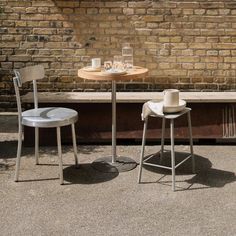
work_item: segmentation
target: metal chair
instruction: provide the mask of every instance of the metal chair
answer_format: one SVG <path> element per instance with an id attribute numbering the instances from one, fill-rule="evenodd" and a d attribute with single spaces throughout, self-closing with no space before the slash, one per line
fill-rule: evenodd
<path id="1" fill-rule="evenodd" d="M 37 66 L 32 66 L 23 68 L 18 70 L 14 70 L 15 76 L 13 80 L 16 95 L 18 114 L 18 124 L 19 128 L 18 137 L 18 143 L 16 164 L 15 177 L 15 181 L 17 182 L 19 178 L 19 172 L 21 155 L 22 143 L 22 126 L 29 126 L 35 128 L 35 152 L 36 164 L 38 164 L 39 154 L 39 128 L 56 128 L 57 134 L 57 140 L 59 160 L 59 166 L 60 184 L 63 184 L 63 166 L 62 159 L 61 136 L 61 127 L 64 126 L 71 125 L 72 131 L 72 136 L 74 153 L 75 163 L 76 167 L 78 165 L 77 152 L 76 138 L 75 131 L 75 124 L 78 119 L 78 115 L 77 111 L 71 109 L 59 107 L 52 107 L 38 108 L 37 84 L 36 81 L 44 78 L 45 74 L 44 67 L 40 65 L 35 65 Z M 22 87 L 22 83 L 33 81 L 34 101 L 34 109 L 27 110 L 22 112 L 19 88 Z"/>
<path id="2" fill-rule="evenodd" d="M 171 149 L 171 167 L 156 164 L 150 163 L 148 161 L 153 155 L 144 160 L 144 156 L 146 137 L 146 133 L 148 122 L 148 115 L 144 120 L 144 126 L 143 131 L 142 146 L 140 159 L 140 163 L 138 179 L 138 183 L 142 182 L 141 181 L 141 179 L 142 169 L 143 165 L 147 165 L 161 168 L 170 169 L 172 172 L 172 190 L 175 191 L 175 169 L 178 167 L 190 158 L 192 159 L 192 168 L 193 174 L 195 171 L 195 162 L 193 150 L 192 130 L 191 125 L 191 118 L 190 113 L 191 109 L 189 108 L 185 108 L 184 110 L 178 113 L 168 114 L 162 114 L 150 115 L 152 116 L 162 118 L 162 129 L 161 146 L 161 150 L 159 151 L 160 157 L 160 163 L 162 162 L 164 150 L 164 146 L 165 126 L 165 120 L 168 119 L 170 120 L 170 127 Z M 174 140 L 174 120 L 185 114 L 187 114 L 188 120 L 189 135 L 190 145 L 190 155 L 188 156 L 182 161 L 176 165 L 175 162 Z"/>

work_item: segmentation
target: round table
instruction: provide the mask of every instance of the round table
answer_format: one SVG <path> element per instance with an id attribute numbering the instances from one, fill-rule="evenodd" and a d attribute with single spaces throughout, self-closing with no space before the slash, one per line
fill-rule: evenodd
<path id="1" fill-rule="evenodd" d="M 141 67 L 135 66 L 132 69 L 128 70 L 126 74 L 121 75 L 108 73 L 103 70 L 96 72 L 87 71 L 83 68 L 78 70 L 78 77 L 88 80 L 104 81 L 104 80 L 112 82 L 112 119 L 112 155 L 107 157 L 103 157 L 96 160 L 91 165 L 96 169 L 103 172 L 122 172 L 131 170 L 135 168 L 137 164 L 134 160 L 128 157 L 121 156 L 117 156 L 116 149 L 116 81 L 129 80 L 133 80 L 142 78 L 147 75 L 149 69 Z"/>

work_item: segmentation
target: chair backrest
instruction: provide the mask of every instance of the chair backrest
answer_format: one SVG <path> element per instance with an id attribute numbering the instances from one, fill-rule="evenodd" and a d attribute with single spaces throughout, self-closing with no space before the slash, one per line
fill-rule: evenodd
<path id="1" fill-rule="evenodd" d="M 18 70 L 14 70 L 16 76 L 20 81 L 20 83 L 22 83 L 35 80 L 42 79 L 45 77 L 45 73 L 44 68 L 42 65 L 34 65 L 36 66 L 31 66 L 22 68 Z"/>
<path id="2" fill-rule="evenodd" d="M 21 116 L 21 103 L 20 98 L 19 87 L 21 87 L 23 83 L 30 81 L 33 81 L 34 102 L 34 107 L 37 108 L 38 108 L 38 102 L 37 89 L 37 85 L 36 80 L 43 79 L 45 75 L 44 67 L 41 65 L 37 65 L 35 66 L 31 66 L 16 70 L 14 70 L 15 76 L 13 79 L 14 86 L 16 95 L 17 103 L 17 105 L 19 116 Z"/>

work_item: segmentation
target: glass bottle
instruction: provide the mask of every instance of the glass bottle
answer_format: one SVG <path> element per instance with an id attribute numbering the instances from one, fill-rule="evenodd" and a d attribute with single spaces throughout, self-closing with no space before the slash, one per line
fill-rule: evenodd
<path id="1" fill-rule="evenodd" d="M 124 43 L 122 46 L 122 54 L 124 62 L 125 65 L 127 69 L 131 69 L 133 66 L 133 49 L 130 45 L 130 43 Z"/>

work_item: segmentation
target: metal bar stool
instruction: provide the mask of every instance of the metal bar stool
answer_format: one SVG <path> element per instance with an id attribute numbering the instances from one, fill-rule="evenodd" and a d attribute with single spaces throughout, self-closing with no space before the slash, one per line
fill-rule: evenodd
<path id="1" fill-rule="evenodd" d="M 141 181 L 142 168 L 144 164 L 145 165 L 163 168 L 168 169 L 172 171 L 172 190 L 175 191 L 175 169 L 177 168 L 186 161 L 190 158 L 192 159 L 192 168 L 193 174 L 195 171 L 195 162 L 193 150 L 192 130 L 191 123 L 191 117 L 190 113 L 191 109 L 189 108 L 185 108 L 185 109 L 178 113 L 166 114 L 158 114 L 152 115 L 150 116 L 158 117 L 162 118 L 162 132 L 161 143 L 160 158 L 160 162 L 162 162 L 164 150 L 164 141 L 165 127 L 165 123 L 166 119 L 170 119 L 170 127 L 171 149 L 171 167 L 156 164 L 148 163 L 148 161 L 152 156 L 144 160 L 144 156 L 146 137 L 146 133 L 148 122 L 148 116 L 144 118 L 144 126 L 143 131 L 142 146 L 140 159 L 140 163 L 138 179 L 138 183 L 142 182 Z M 190 145 L 190 154 L 186 158 L 176 165 L 175 162 L 174 140 L 174 120 L 178 118 L 185 114 L 186 114 L 188 118 L 189 137 Z"/>

